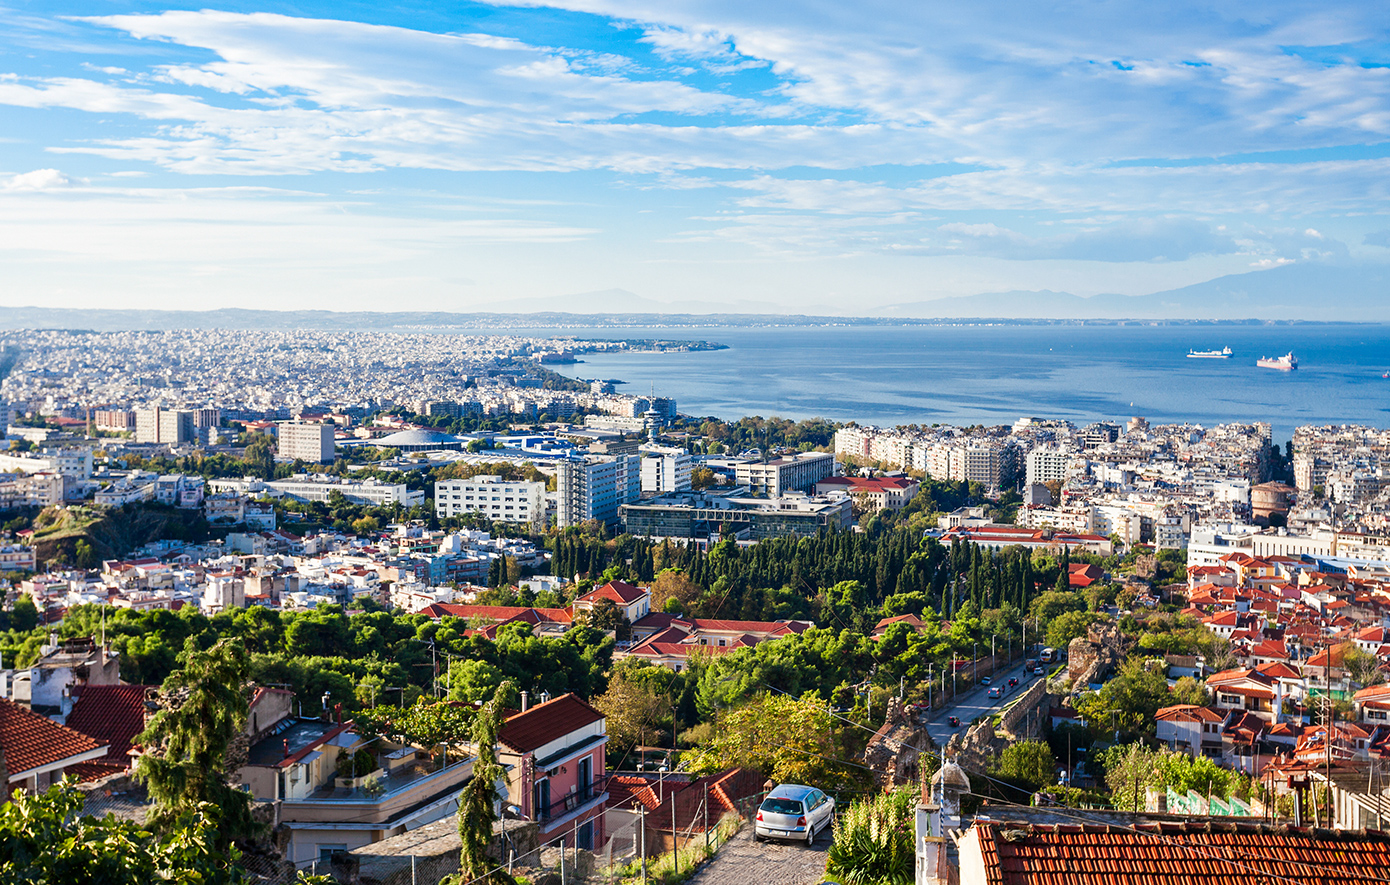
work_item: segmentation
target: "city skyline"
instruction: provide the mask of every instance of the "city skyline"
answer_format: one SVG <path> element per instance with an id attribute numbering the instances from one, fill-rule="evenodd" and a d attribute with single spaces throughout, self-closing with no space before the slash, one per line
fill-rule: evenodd
<path id="1" fill-rule="evenodd" d="M 771 9 L 715 2 L 650 5 L 594 0 L 558 0 L 543 4 L 462 4 L 446 11 L 305 3 L 286 11 L 239 2 L 196 11 L 152 3 L 8 7 L 0 53 L 0 216 L 7 284 L 0 306 L 490 310 L 560 309 L 574 294 L 622 289 L 655 306 L 833 314 L 866 313 L 939 298 L 1016 290 L 1143 295 L 1293 262 L 1382 272 L 1390 241 L 1385 205 L 1390 47 L 1375 11 L 1345 3 L 1311 13 L 1293 5 L 1148 11 L 1094 6 L 1000 10 L 803 7 Z"/>

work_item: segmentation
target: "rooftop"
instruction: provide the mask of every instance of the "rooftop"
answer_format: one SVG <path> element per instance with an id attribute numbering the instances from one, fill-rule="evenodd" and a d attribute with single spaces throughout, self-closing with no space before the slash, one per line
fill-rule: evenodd
<path id="1" fill-rule="evenodd" d="M 1266 882 L 1347 885 L 1366 882 L 1369 870 L 1382 871 L 1390 861 L 1390 839 L 1375 831 L 1334 831 L 1240 823 L 1184 823 L 1140 824 L 1132 827 L 1107 825 L 1026 825 L 990 821 L 975 826 L 985 866 L 985 881 L 992 885 L 1081 885 L 1122 882 L 1131 885 L 1249 885 Z"/>

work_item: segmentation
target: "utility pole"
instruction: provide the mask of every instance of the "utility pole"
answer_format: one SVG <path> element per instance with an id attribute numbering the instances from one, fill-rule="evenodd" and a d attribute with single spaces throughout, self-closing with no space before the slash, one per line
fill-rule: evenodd
<path id="1" fill-rule="evenodd" d="M 1325 742 L 1325 787 L 1327 806 L 1327 828 L 1333 828 L 1333 811 L 1330 773 L 1332 749 L 1333 731 L 1335 723 L 1335 708 L 1331 697 L 1330 674 L 1330 645 L 1325 645 L 1324 649 L 1325 663 L 1324 686 L 1325 692 L 1325 710 L 1324 723 L 1326 735 Z"/>
<path id="2" fill-rule="evenodd" d="M 673 873 L 679 870 L 678 847 L 678 834 L 676 814 L 676 794 L 673 790 L 671 797 L 672 831 Z"/>
<path id="3" fill-rule="evenodd" d="M 645 821 L 646 807 L 642 804 L 640 815 L 640 857 L 641 879 L 642 885 L 647 885 L 647 871 L 645 845 Z"/>

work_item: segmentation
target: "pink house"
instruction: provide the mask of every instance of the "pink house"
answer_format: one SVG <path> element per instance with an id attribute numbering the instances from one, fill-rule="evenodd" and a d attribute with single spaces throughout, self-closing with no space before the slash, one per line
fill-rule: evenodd
<path id="1" fill-rule="evenodd" d="M 606 790 L 606 721 L 604 715 L 571 692 L 509 716 L 498 735 L 498 760 L 507 768 L 509 803 L 520 807 L 523 816 L 539 823 L 541 844 L 560 844 L 593 850 L 604 842 L 603 817 L 609 795 Z"/>

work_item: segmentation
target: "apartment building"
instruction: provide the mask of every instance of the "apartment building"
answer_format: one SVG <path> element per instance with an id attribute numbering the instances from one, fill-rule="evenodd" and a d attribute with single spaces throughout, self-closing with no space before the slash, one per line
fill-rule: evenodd
<path id="1" fill-rule="evenodd" d="M 1040 449 L 1031 450 L 1026 457 L 1026 483 L 1030 485 L 1036 483 L 1060 482 L 1067 478 L 1067 472 L 1074 456 L 1067 452 L 1053 449 Z"/>
<path id="2" fill-rule="evenodd" d="M 458 517 L 471 513 L 477 513 L 495 521 L 531 523 L 545 515 L 545 482 L 505 481 L 496 475 L 482 475 L 471 478 L 436 482 L 434 489 L 435 510 L 439 517 Z"/>
<path id="3" fill-rule="evenodd" d="M 637 455 L 589 455 L 580 460 L 562 461 L 557 466 L 557 524 L 561 528 L 577 525 L 592 518 L 614 526 L 619 521 L 619 506 L 641 499 L 641 458 Z"/>
<path id="4" fill-rule="evenodd" d="M 142 443 L 158 443 L 174 445 L 182 445 L 194 442 L 197 437 L 197 428 L 194 411 L 165 409 L 160 407 L 135 411 L 135 441 Z"/>
<path id="5" fill-rule="evenodd" d="M 756 462 L 737 465 L 735 469 L 735 478 L 738 485 L 746 486 L 752 494 L 778 498 L 794 491 L 810 491 L 818 482 L 833 475 L 835 471 L 835 457 L 829 453 L 807 452 L 783 457 L 767 462 Z"/>
<path id="6" fill-rule="evenodd" d="M 336 425 L 329 423 L 286 422 L 279 425 L 277 435 L 277 452 L 280 459 L 293 461 L 300 460 L 311 463 L 327 464 L 332 463 L 335 457 L 335 433 Z"/>
<path id="7" fill-rule="evenodd" d="M 642 456 L 641 469 L 641 491 L 645 494 L 663 494 L 671 492 L 687 490 L 691 489 L 692 461 L 690 454 L 683 449 L 650 445 L 645 445 L 641 447 Z"/>

